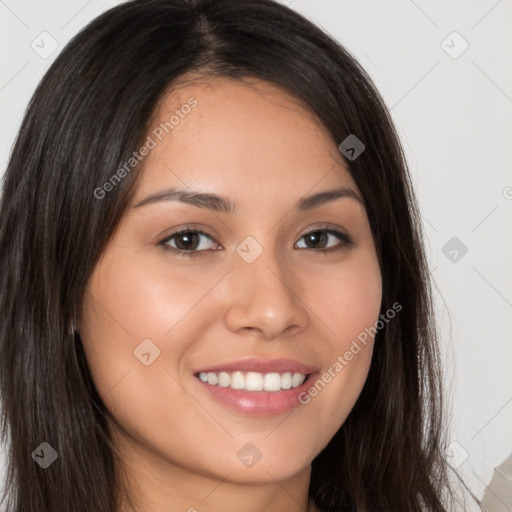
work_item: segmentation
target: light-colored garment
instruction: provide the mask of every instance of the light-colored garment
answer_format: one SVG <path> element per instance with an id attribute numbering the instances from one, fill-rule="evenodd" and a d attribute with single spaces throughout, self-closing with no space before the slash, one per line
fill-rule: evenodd
<path id="1" fill-rule="evenodd" d="M 483 495 L 482 502 L 487 512 L 512 512 L 512 452 L 507 459 L 499 466 L 494 469 L 492 480 L 486 488 Z"/>

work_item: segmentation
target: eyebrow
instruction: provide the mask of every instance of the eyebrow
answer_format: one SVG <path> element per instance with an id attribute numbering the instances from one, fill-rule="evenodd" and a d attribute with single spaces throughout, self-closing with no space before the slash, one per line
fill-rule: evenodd
<path id="1" fill-rule="evenodd" d="M 148 196 L 133 206 L 136 208 L 146 205 L 164 201 L 178 201 L 193 205 L 197 207 L 219 212 L 230 213 L 237 213 L 237 205 L 228 198 L 214 194 L 199 192 L 172 187 L 167 189 L 162 190 Z M 350 198 L 359 202 L 364 205 L 363 201 L 358 194 L 352 188 L 345 187 L 326 190 L 315 194 L 305 196 L 298 200 L 294 206 L 294 208 L 300 211 L 307 211 L 341 198 Z"/>

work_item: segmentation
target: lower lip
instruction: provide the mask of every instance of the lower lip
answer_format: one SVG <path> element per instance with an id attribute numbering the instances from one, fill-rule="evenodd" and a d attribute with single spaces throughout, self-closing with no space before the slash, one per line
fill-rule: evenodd
<path id="1" fill-rule="evenodd" d="M 202 381 L 196 377 L 196 379 L 209 394 L 218 401 L 232 410 L 250 416 L 271 416 L 281 414 L 303 404 L 299 400 L 299 395 L 307 390 L 318 374 L 316 373 L 309 375 L 301 385 L 295 388 L 273 392 L 263 391 L 250 391 L 234 389 L 230 387 L 221 387 L 217 385 L 211 385 Z"/>

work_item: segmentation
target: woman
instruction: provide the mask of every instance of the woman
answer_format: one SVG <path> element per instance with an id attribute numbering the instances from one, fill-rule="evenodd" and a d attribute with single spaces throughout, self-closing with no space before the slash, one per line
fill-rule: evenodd
<path id="1" fill-rule="evenodd" d="M 68 44 L 43 78 L 27 111 L 6 172 L 0 214 L 1 301 L 1 389 L 4 437 L 10 436 L 7 506 L 14 511 L 147 511 L 174 510 L 445 511 L 461 506 L 448 485 L 448 467 L 442 457 L 445 447 L 440 368 L 429 281 L 417 208 L 401 146 L 386 108 L 367 74 L 345 49 L 296 12 L 269 0 L 135 0 L 111 9 L 92 22 Z"/>

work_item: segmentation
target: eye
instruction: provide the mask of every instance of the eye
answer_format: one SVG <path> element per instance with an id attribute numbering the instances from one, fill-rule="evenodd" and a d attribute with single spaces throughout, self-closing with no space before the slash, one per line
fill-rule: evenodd
<path id="1" fill-rule="evenodd" d="M 159 243 L 167 250 L 169 250 L 181 256 L 204 256 L 209 250 L 220 250 L 218 244 L 214 243 L 215 248 L 208 247 L 213 241 L 212 236 L 202 230 L 189 228 L 185 228 L 171 234 Z M 336 251 L 340 251 L 355 245 L 353 240 L 349 235 L 335 229 L 319 228 L 310 231 L 302 236 L 300 240 L 306 240 L 306 247 L 299 247 L 315 252 L 326 254 Z M 325 244 L 337 238 L 340 242 L 336 245 L 325 248 Z M 204 241 L 204 239 L 210 239 L 210 244 Z"/>
<path id="2" fill-rule="evenodd" d="M 172 234 L 160 242 L 165 248 L 169 249 L 182 256 L 202 256 L 204 252 L 208 249 L 208 243 L 201 243 L 201 237 L 205 237 L 211 240 L 213 240 L 209 234 L 201 230 L 186 228 Z M 171 242 L 175 243 L 175 246 L 171 245 Z"/>
<path id="3" fill-rule="evenodd" d="M 338 230 L 323 228 L 325 229 L 316 229 L 309 232 L 302 236 L 301 240 L 305 238 L 307 247 L 305 248 L 317 252 L 328 253 L 345 249 L 354 245 L 352 238 L 348 235 Z M 325 248 L 323 247 L 329 240 L 330 239 L 337 238 L 342 241 L 333 247 Z M 320 245 L 321 247 L 316 247 L 316 245 Z"/>

